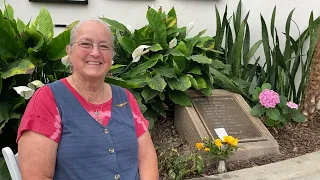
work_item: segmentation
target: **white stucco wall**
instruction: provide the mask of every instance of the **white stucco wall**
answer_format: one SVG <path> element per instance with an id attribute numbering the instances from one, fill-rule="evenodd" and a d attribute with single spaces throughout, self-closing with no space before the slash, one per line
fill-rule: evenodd
<path id="1" fill-rule="evenodd" d="M 34 3 L 27 0 L 5 0 L 15 9 L 15 15 L 27 23 L 31 17 L 33 19 L 37 15 L 41 7 L 45 6 L 51 14 L 54 24 L 68 24 L 76 20 L 100 16 L 104 16 L 118 21 L 133 28 L 139 28 L 148 23 L 145 16 L 148 5 L 157 8 L 161 5 L 165 11 L 169 11 L 173 7 L 175 7 L 178 19 L 178 26 L 187 26 L 191 21 L 195 21 L 196 25 L 189 35 L 194 35 L 203 29 L 207 29 L 206 35 L 214 36 L 216 30 L 215 9 L 216 4 L 222 17 L 225 6 L 228 5 L 229 17 L 232 15 L 232 11 L 236 11 L 238 0 L 89 0 L 89 5 L 60 4 L 44 3 Z M 320 0 L 242 0 L 242 17 L 250 10 L 250 15 L 248 20 L 251 31 L 251 45 L 261 38 L 261 29 L 260 14 L 262 14 L 268 26 L 270 25 L 270 21 L 273 8 L 277 5 L 276 26 L 279 32 L 280 40 L 284 39 L 284 35 L 280 32 L 284 32 L 286 19 L 291 10 L 296 8 L 293 17 L 302 32 L 307 27 L 310 13 L 313 9 L 315 18 L 320 15 Z M 297 30 L 292 22 L 292 33 L 293 37 L 298 37 Z M 261 55 L 261 61 L 264 61 L 263 51 L 261 46 L 257 53 L 257 56 Z M 55 35 L 61 32 L 64 28 L 55 28 Z M 0 6 L 3 10 L 3 1 L 0 0 Z M 283 41 L 281 47 L 284 48 Z"/>
<path id="2" fill-rule="evenodd" d="M 195 34 L 203 29 L 207 29 L 207 35 L 215 35 L 215 14 L 214 7 L 216 4 L 222 16 L 225 5 L 228 4 L 229 16 L 232 16 L 231 11 L 235 10 L 239 0 L 153 0 L 89 0 L 89 5 L 56 4 L 48 3 L 36 3 L 25 0 L 5 0 L 15 9 L 15 15 L 26 22 L 37 15 L 41 7 L 44 6 L 50 11 L 54 24 L 68 24 L 76 20 L 105 15 L 103 16 L 117 20 L 122 23 L 138 29 L 147 23 L 145 16 L 148 5 L 158 8 L 160 5 L 167 11 L 174 6 L 178 16 L 178 24 L 181 26 L 186 26 L 192 21 L 196 20 L 196 25 L 191 33 Z M 292 9 L 296 8 L 293 18 L 303 30 L 307 25 L 311 9 L 317 17 L 320 13 L 320 0 L 242 0 L 243 10 L 243 16 L 250 9 L 249 23 L 252 34 L 252 40 L 255 41 L 260 38 L 261 27 L 260 20 L 260 12 L 265 18 L 268 25 L 269 23 L 273 7 L 277 5 L 277 18 L 276 24 L 278 29 L 282 31 L 284 30 L 285 23 L 287 16 Z M 56 29 L 56 34 L 62 30 Z M 3 0 L 0 3 L 3 8 Z"/>

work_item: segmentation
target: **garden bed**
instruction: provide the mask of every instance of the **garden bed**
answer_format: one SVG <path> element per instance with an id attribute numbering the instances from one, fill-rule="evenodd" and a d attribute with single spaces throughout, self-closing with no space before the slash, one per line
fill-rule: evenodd
<path id="1" fill-rule="evenodd" d="M 292 123 L 288 125 L 281 129 L 268 128 L 270 132 L 279 144 L 280 154 L 274 157 L 256 158 L 248 160 L 242 161 L 228 162 L 227 167 L 228 171 L 232 171 L 267 164 L 284 160 L 292 158 L 320 150 L 320 113 L 318 112 L 316 116 L 312 120 L 302 123 Z M 172 118 L 165 121 L 160 121 L 156 124 L 154 129 L 151 133 L 153 138 L 154 143 L 158 150 L 158 158 L 161 151 L 161 149 L 170 148 L 176 148 L 180 155 L 187 154 L 191 152 L 195 147 L 187 144 L 179 135 L 174 128 Z M 206 169 L 203 176 L 212 175 L 217 173 L 216 169 Z M 163 178 L 163 174 L 167 174 L 169 172 L 160 172 Z M 188 177 L 195 177 L 197 176 L 190 175 Z"/>

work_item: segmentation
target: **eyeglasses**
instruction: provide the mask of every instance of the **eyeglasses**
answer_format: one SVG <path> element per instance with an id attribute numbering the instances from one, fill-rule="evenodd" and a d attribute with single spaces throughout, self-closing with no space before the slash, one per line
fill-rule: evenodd
<path id="1" fill-rule="evenodd" d="M 91 42 L 85 41 L 77 41 L 79 42 L 74 42 L 70 45 L 72 46 L 75 43 L 77 43 L 79 47 L 80 47 L 86 50 L 91 51 L 94 47 L 94 45 L 98 45 L 98 49 L 102 51 L 106 51 L 111 50 L 111 46 L 107 43 L 103 43 L 95 44 Z"/>

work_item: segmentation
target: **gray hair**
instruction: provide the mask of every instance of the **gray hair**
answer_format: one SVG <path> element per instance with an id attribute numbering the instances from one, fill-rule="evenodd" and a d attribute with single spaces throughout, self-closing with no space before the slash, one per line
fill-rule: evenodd
<path id="1" fill-rule="evenodd" d="M 112 48 L 114 44 L 113 40 L 114 41 L 113 35 L 111 30 L 108 24 L 104 21 L 98 18 L 91 18 L 93 19 L 88 19 L 79 21 L 76 25 L 72 28 L 70 36 L 70 47 L 75 41 L 77 32 L 79 31 L 81 25 L 86 22 L 91 21 L 99 22 L 100 23 L 104 25 L 106 29 L 109 33 L 110 35 Z"/>

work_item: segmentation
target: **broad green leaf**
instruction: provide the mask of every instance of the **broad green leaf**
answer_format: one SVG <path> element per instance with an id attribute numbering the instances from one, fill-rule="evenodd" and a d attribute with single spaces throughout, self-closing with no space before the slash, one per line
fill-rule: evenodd
<path id="1" fill-rule="evenodd" d="M 193 49 L 195 45 L 196 45 L 199 40 L 200 37 L 204 34 L 206 30 L 202 30 L 204 31 L 199 32 L 198 35 L 197 35 L 189 40 L 188 40 L 186 45 L 188 49 L 187 57 L 192 55 Z"/>
<path id="2" fill-rule="evenodd" d="M 107 23 L 112 27 L 114 27 L 114 28 L 124 32 L 130 33 L 130 31 L 122 24 L 115 20 L 110 19 L 106 18 L 100 18 Z"/>
<path id="3" fill-rule="evenodd" d="M 194 65 L 193 67 L 192 65 L 188 71 L 188 73 L 192 74 L 201 75 L 202 75 L 201 71 L 200 66 L 198 66 Z"/>
<path id="4" fill-rule="evenodd" d="M 291 116 L 294 121 L 297 122 L 304 122 L 305 120 L 305 116 L 298 110 L 292 110 L 291 112 Z"/>
<path id="5" fill-rule="evenodd" d="M 286 105 L 287 103 L 287 98 L 285 96 L 281 95 L 280 98 L 280 104 L 279 102 L 280 107 L 284 107 L 288 105 Z"/>
<path id="6" fill-rule="evenodd" d="M 256 42 L 251 48 L 247 54 L 247 55 L 244 59 L 244 63 L 245 67 L 247 66 L 251 58 L 253 57 L 257 50 L 260 46 L 262 44 L 262 40 L 260 40 Z"/>
<path id="7" fill-rule="evenodd" d="M 216 79 L 217 79 L 222 82 L 223 87 L 227 88 L 227 89 L 231 90 L 240 94 L 244 97 L 248 99 L 250 99 L 247 94 L 243 92 L 240 88 L 236 86 L 230 77 L 227 76 L 219 71 L 215 69 L 210 67 L 209 70 L 210 68 L 210 73 L 212 73 Z"/>
<path id="8" fill-rule="evenodd" d="M 262 15 L 260 15 L 261 20 L 262 34 L 262 41 L 264 49 L 264 51 L 267 67 L 267 74 L 271 75 L 269 74 L 273 73 L 271 71 L 271 58 L 270 51 L 269 38 L 266 24 L 264 19 Z"/>
<path id="9" fill-rule="evenodd" d="M 272 119 L 267 117 L 265 121 L 264 122 L 267 126 L 272 127 L 275 125 L 275 120 Z"/>
<path id="10" fill-rule="evenodd" d="M 38 26 L 37 30 L 40 32 L 49 39 L 52 39 L 53 35 L 54 35 L 53 24 L 51 16 L 49 12 L 46 8 L 42 7 L 38 16 Z"/>
<path id="11" fill-rule="evenodd" d="M 172 68 L 167 64 L 166 65 L 162 65 L 158 67 L 154 68 L 153 72 L 154 71 L 156 73 L 161 75 L 162 76 L 169 78 L 176 78 L 176 75 L 174 69 Z"/>
<path id="12" fill-rule="evenodd" d="M 8 180 L 12 178 L 11 177 L 9 172 L 5 161 L 4 158 L 1 157 L 0 160 L 0 179 L 4 180 Z"/>
<path id="13" fill-rule="evenodd" d="M 138 75 L 144 72 L 148 69 L 152 67 L 156 64 L 158 60 L 156 59 L 154 60 L 150 60 L 146 62 L 141 64 L 135 68 L 129 71 L 125 74 L 124 73 L 123 78 L 127 78 L 129 77 L 133 78 Z"/>
<path id="14" fill-rule="evenodd" d="M 177 66 L 179 73 L 185 70 L 187 66 L 188 62 L 187 58 L 186 57 L 182 57 L 176 56 L 174 58 L 173 56 L 173 61 Z M 176 74 L 178 74 L 177 71 Z"/>
<path id="15" fill-rule="evenodd" d="M 0 40 L 0 53 L 1 57 L 10 58 L 16 58 L 18 55 L 20 50 L 19 45 L 16 40 L 15 40 L 13 36 L 10 36 L 10 34 L 2 28 L 0 28 L 0 35 L 1 33 Z"/>
<path id="16" fill-rule="evenodd" d="M 2 87 L 2 74 L 1 76 L 2 73 L 0 71 L 0 93 L 1 95 Z"/>
<path id="17" fill-rule="evenodd" d="M 11 118 L 10 116 L 10 112 L 11 108 L 12 108 L 10 104 L 6 102 L 0 102 L 0 132 L 1 130 L 10 119 Z"/>
<path id="18" fill-rule="evenodd" d="M 227 65 L 220 61 L 215 59 L 216 60 L 212 60 L 212 62 L 210 66 L 216 69 L 228 68 L 227 67 Z"/>
<path id="19" fill-rule="evenodd" d="M 175 18 L 170 17 L 166 19 L 166 23 L 167 29 L 171 28 L 175 26 L 176 26 L 177 22 L 177 19 Z"/>
<path id="20" fill-rule="evenodd" d="M 199 90 L 197 81 L 196 81 L 192 75 L 188 74 L 187 73 L 188 78 L 189 78 L 193 88 L 197 90 Z"/>
<path id="21" fill-rule="evenodd" d="M 147 83 L 151 89 L 161 92 L 163 92 L 163 91 L 167 85 L 167 84 L 163 78 L 158 74 L 154 76 L 155 77 L 149 78 L 147 79 Z"/>
<path id="22" fill-rule="evenodd" d="M 153 103 L 150 103 L 150 105 L 152 108 L 154 110 L 160 115 L 164 117 L 166 116 L 166 114 L 164 106 L 162 101 L 157 101 Z"/>
<path id="23" fill-rule="evenodd" d="M 179 77 L 178 78 L 178 79 L 173 78 L 171 79 L 167 79 L 167 82 L 171 89 L 173 90 L 177 90 L 184 91 L 190 88 L 191 87 L 191 83 L 189 78 L 187 77 L 189 76 L 183 75 Z"/>
<path id="24" fill-rule="evenodd" d="M 117 85 L 122 87 L 127 88 L 129 87 L 127 83 L 126 84 L 125 80 L 122 79 L 114 76 L 106 76 L 105 78 L 105 82 L 108 82 L 106 83 Z"/>
<path id="25" fill-rule="evenodd" d="M 262 89 L 260 87 L 256 87 L 252 94 L 254 100 L 258 100 L 259 98 L 259 96 L 262 91 Z"/>
<path id="26" fill-rule="evenodd" d="M 192 104 L 190 99 L 188 95 L 185 93 L 181 91 L 169 91 L 168 94 L 169 98 L 176 104 L 183 106 L 191 106 Z"/>
<path id="27" fill-rule="evenodd" d="M 159 13 L 156 12 L 153 8 L 149 8 L 146 15 L 149 23 L 149 27 L 150 27 L 154 34 L 155 41 L 159 43 L 162 47 L 166 47 L 167 46 L 166 39 L 167 36 L 166 31 L 166 27 L 165 23 L 162 19 Z"/>
<path id="28" fill-rule="evenodd" d="M 7 65 L 3 74 L 2 73 L 2 78 L 5 79 L 12 76 L 20 74 L 32 74 L 34 70 L 35 66 L 27 59 L 21 59 L 23 60 L 18 60 L 11 63 Z"/>
<path id="29" fill-rule="evenodd" d="M 159 91 L 153 90 L 146 86 L 147 87 L 144 87 L 141 93 L 142 97 L 144 98 L 145 102 L 147 102 L 151 99 L 158 95 L 159 93 Z"/>
<path id="30" fill-rule="evenodd" d="M 155 54 L 149 58 L 151 59 L 149 60 L 159 60 L 163 61 L 163 55 L 159 53 Z"/>
<path id="31" fill-rule="evenodd" d="M 5 18 L 11 21 L 14 20 L 14 11 L 12 7 L 8 4 L 5 4 L 5 9 L 3 15 Z"/>
<path id="32" fill-rule="evenodd" d="M 190 59 L 201 64 L 211 64 L 212 62 L 213 61 L 209 58 L 205 56 L 201 55 L 194 55 L 190 57 Z"/>
<path id="33" fill-rule="evenodd" d="M 236 86 L 237 86 L 244 91 L 246 91 L 247 87 L 248 89 L 250 85 L 250 83 L 240 78 L 234 77 L 233 76 L 232 80 Z"/>
<path id="34" fill-rule="evenodd" d="M 169 52 L 169 54 L 171 54 L 173 56 L 185 56 L 183 53 L 177 50 L 173 49 L 172 48 Z"/>
<path id="35" fill-rule="evenodd" d="M 164 101 L 166 96 L 165 97 L 165 93 L 164 92 L 160 92 L 159 97 L 162 101 Z"/>
<path id="36" fill-rule="evenodd" d="M 182 53 L 186 56 L 188 55 L 188 49 L 186 45 L 183 41 L 178 42 L 180 43 L 175 47 L 175 51 L 176 50 Z"/>
<path id="37" fill-rule="evenodd" d="M 245 18 L 241 24 L 238 32 L 236 37 L 233 49 L 234 56 L 233 73 L 235 77 L 240 77 L 240 70 L 241 66 L 242 52 L 243 43 L 244 39 L 245 27 L 247 23 L 247 19 L 249 15 L 249 13 L 248 12 Z"/>
<path id="38" fill-rule="evenodd" d="M 193 76 L 196 81 L 198 85 L 199 90 L 200 89 L 204 89 L 208 87 L 208 86 L 204 78 L 200 76 L 195 76 L 197 75 Z"/>
<path id="39" fill-rule="evenodd" d="M 47 55 L 50 61 L 51 60 L 56 60 L 60 59 L 65 56 L 67 55 L 66 50 L 65 50 L 67 45 L 70 43 L 70 30 L 67 30 L 63 32 L 59 34 L 59 35 L 52 39 L 49 45 L 49 49 Z"/>
<path id="40" fill-rule="evenodd" d="M 252 108 L 250 112 L 252 114 L 250 115 L 256 116 L 260 116 L 264 114 L 265 113 L 265 109 L 259 104 L 258 104 Z"/>
<path id="41" fill-rule="evenodd" d="M 154 126 L 155 122 L 157 119 L 157 114 L 152 110 L 148 109 L 147 111 L 143 113 L 143 115 L 149 122 L 149 129 L 152 129 Z"/>
<path id="42" fill-rule="evenodd" d="M 118 41 L 123 48 L 127 53 L 132 54 L 136 47 L 137 47 L 135 41 L 134 43 L 133 39 L 125 36 L 122 36 Z"/>
<path id="43" fill-rule="evenodd" d="M 17 21 L 17 27 L 20 35 L 24 30 L 25 26 L 25 25 L 23 21 L 18 18 Z"/>
<path id="44" fill-rule="evenodd" d="M 201 89 L 201 91 L 204 95 L 208 97 L 211 96 L 212 92 L 212 87 L 208 86 L 207 88 Z"/>
<path id="45" fill-rule="evenodd" d="M 112 65 L 110 68 L 110 70 L 114 70 L 120 68 L 125 67 L 128 65 L 114 64 L 116 65 Z"/>
<path id="46" fill-rule="evenodd" d="M 273 10 L 272 15 L 270 29 L 272 38 L 274 38 L 275 24 L 276 10 L 276 5 Z"/>
<path id="47" fill-rule="evenodd" d="M 241 14 L 242 7 L 241 0 L 240 0 L 237 7 L 236 16 L 234 16 L 234 27 L 236 34 L 237 37 L 238 33 L 240 30 L 239 30 L 241 27 L 240 23 L 241 19 L 241 15 L 242 13 Z"/>
<path id="48" fill-rule="evenodd" d="M 265 83 L 261 86 L 261 90 L 267 89 L 271 89 L 271 84 L 267 83 Z"/>
<path id="49" fill-rule="evenodd" d="M 3 27 L 4 25 L 4 19 L 1 9 L 0 10 L 0 27 Z"/>
<path id="50" fill-rule="evenodd" d="M 142 113 L 146 112 L 148 108 L 143 104 L 139 102 L 138 101 L 138 105 L 141 112 Z"/>
<path id="51" fill-rule="evenodd" d="M 278 120 L 280 117 L 280 111 L 278 109 L 274 108 L 267 108 L 266 111 L 267 116 L 272 119 L 274 120 Z"/>
<path id="52" fill-rule="evenodd" d="M 156 52 L 163 49 L 160 44 L 158 44 L 158 43 L 153 45 L 149 48 L 147 48 L 151 51 Z"/>
<path id="53" fill-rule="evenodd" d="M 250 29 L 248 24 L 247 22 L 245 29 L 245 34 L 243 44 L 243 64 L 246 66 L 244 67 L 248 66 L 246 64 L 246 56 L 248 55 L 250 47 Z"/>

